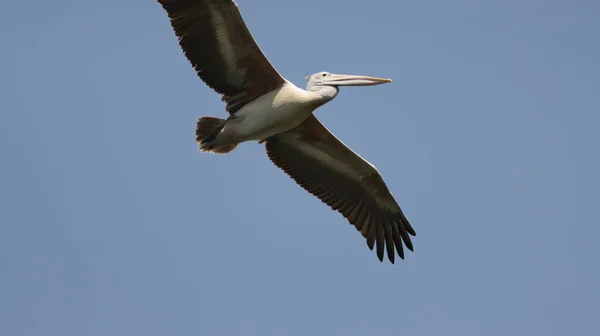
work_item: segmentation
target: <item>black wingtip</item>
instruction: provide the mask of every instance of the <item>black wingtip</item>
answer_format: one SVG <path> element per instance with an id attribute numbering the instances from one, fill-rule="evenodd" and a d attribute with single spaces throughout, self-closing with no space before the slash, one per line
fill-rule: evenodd
<path id="1" fill-rule="evenodd" d="M 393 252 L 392 254 L 388 254 L 388 259 L 392 265 L 393 264 L 395 263 L 395 255 Z"/>
<path id="2" fill-rule="evenodd" d="M 373 251 L 375 242 L 373 241 L 375 240 L 366 239 L 366 241 L 368 248 L 372 251 Z"/>

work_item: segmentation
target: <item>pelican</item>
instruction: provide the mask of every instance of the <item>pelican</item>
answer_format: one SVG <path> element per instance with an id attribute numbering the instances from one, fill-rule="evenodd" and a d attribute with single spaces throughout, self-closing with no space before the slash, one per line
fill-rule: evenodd
<path id="1" fill-rule="evenodd" d="M 375 246 L 378 259 L 383 263 L 385 251 L 390 262 L 394 263 L 396 253 L 404 260 L 403 244 L 412 252 L 413 247 L 410 237 L 416 234 L 376 168 L 337 139 L 313 114 L 316 109 L 335 98 L 341 86 L 368 86 L 389 83 L 390 79 L 358 75 L 346 75 L 321 72 L 308 76 L 306 90 L 299 88 L 280 75 L 264 55 L 246 26 L 236 3 L 231 0 L 158 0 L 167 14 L 185 56 L 205 84 L 221 96 L 229 115 L 227 119 L 205 116 L 198 119 L 195 132 L 197 143 L 201 152 L 223 154 L 231 152 L 242 142 L 255 141 L 265 145 L 268 158 L 300 186 L 345 217 L 362 234 L 371 252 Z"/>

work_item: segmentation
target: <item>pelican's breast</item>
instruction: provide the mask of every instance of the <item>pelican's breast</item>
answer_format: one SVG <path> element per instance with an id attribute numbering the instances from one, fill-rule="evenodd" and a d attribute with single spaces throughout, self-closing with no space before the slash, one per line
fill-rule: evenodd
<path id="1" fill-rule="evenodd" d="M 303 90 L 288 82 L 287 82 L 278 89 L 265 94 L 244 106 L 241 110 L 236 113 L 235 132 L 245 140 L 262 140 L 270 136 L 287 131 L 297 126 L 305 120 L 320 104 L 320 96 L 314 93 Z"/>

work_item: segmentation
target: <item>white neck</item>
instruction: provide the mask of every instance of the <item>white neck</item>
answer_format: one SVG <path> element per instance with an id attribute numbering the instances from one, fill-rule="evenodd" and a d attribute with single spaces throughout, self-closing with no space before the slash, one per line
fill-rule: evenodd
<path id="1" fill-rule="evenodd" d="M 336 97 L 339 91 L 338 87 L 321 85 L 309 82 L 307 84 L 307 90 L 311 92 L 313 92 L 321 96 L 323 100 L 323 104 L 330 101 Z"/>

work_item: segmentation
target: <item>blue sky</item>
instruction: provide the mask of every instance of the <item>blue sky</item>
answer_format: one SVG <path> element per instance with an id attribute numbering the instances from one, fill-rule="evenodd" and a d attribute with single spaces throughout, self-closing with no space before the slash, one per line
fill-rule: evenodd
<path id="1" fill-rule="evenodd" d="M 198 153 L 193 132 L 198 116 L 226 116 L 220 99 L 198 79 L 179 48 L 164 11 L 156 1 L 33 1 L 8 1 L 0 11 L 1 164 L 0 169 L 0 334 L 13 336 L 152 335 L 474 335 L 597 335 L 600 291 L 598 206 L 599 202 L 600 50 L 598 43 L 600 4 L 596 1 L 519 0 L 491 1 L 323 1 L 238 0 L 243 15 L 264 52 L 286 78 L 304 88 L 306 75 L 321 71 L 393 77 L 393 84 L 362 88 L 343 88 L 338 98 L 315 112 L 319 119 L 348 145 L 378 167 L 416 231 L 415 252 L 393 265 L 379 262 L 358 232 L 341 217 L 300 188 L 268 160 L 262 145 L 247 143 L 225 157 Z"/>

